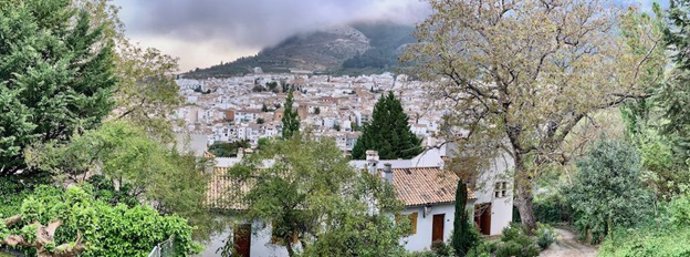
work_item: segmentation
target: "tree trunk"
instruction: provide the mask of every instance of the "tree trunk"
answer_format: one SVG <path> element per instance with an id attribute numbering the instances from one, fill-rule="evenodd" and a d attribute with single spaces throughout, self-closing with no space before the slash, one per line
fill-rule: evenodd
<path id="1" fill-rule="evenodd" d="M 292 245 L 291 238 L 284 239 L 285 243 L 286 241 L 286 246 L 288 254 L 289 257 L 293 257 L 294 255 L 294 250 Z"/>
<path id="2" fill-rule="evenodd" d="M 518 157 L 519 158 L 515 158 L 515 191 L 514 204 L 518 209 L 520 216 L 522 225 L 526 228 L 528 233 L 531 234 L 536 228 L 536 219 L 533 210 L 533 185 L 531 177 L 525 169 L 523 163 L 521 163 L 522 159 Z"/>

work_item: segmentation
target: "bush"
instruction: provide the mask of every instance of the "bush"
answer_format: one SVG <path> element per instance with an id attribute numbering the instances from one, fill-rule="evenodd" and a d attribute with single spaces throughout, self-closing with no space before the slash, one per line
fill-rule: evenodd
<path id="1" fill-rule="evenodd" d="M 65 244 L 74 244 L 74 240 L 81 234 L 86 249 L 79 255 L 84 257 L 97 256 L 146 256 L 156 244 L 172 237 L 175 245 L 174 256 L 186 256 L 197 253 L 201 247 L 192 240 L 192 228 L 188 225 L 186 220 L 176 216 L 164 216 L 149 207 L 139 205 L 130 208 L 122 204 L 113 206 L 103 201 L 96 200 L 91 193 L 79 187 L 74 186 L 65 190 L 56 187 L 40 186 L 29 196 L 24 199 L 18 212 L 22 217 L 21 223 L 8 227 L 0 227 L 0 236 L 15 235 L 31 235 L 35 229 L 35 222 L 45 225 L 56 220 L 62 220 L 62 225 L 57 229 L 54 242 L 49 242 L 49 247 Z M 35 249 L 30 247 L 19 248 L 29 256 L 36 256 Z"/>
<path id="2" fill-rule="evenodd" d="M 534 211 L 536 219 L 544 223 L 554 224 L 561 223 L 571 224 L 572 220 L 572 215 L 573 211 L 571 207 L 568 203 L 566 198 L 559 193 L 555 193 L 535 198 L 534 205 Z"/>
<path id="3" fill-rule="evenodd" d="M 495 257 L 535 257 L 539 255 L 540 250 L 533 238 L 527 235 L 521 225 L 517 224 L 512 224 L 511 226 L 507 227 L 503 230 L 503 234 L 500 241 L 496 246 Z"/>
<path id="4" fill-rule="evenodd" d="M 437 257 L 451 257 L 455 256 L 453 248 L 449 245 L 443 242 L 435 242 L 433 243 L 432 244 L 431 249 Z"/>
<path id="5" fill-rule="evenodd" d="M 653 206 L 652 196 L 640 179 L 640 164 L 639 157 L 635 148 L 623 142 L 608 140 L 602 140 L 590 149 L 585 156 L 576 163 L 578 171 L 572 186 L 568 190 L 567 198 L 574 211 L 574 223 L 580 233 L 581 237 L 592 243 L 597 243 L 604 239 L 607 234 L 617 227 L 624 228 L 630 228 L 635 227 L 648 220 L 653 212 Z"/>
<path id="6" fill-rule="evenodd" d="M 685 243 L 690 241 L 690 196 L 685 196 L 673 200 L 668 204 L 668 208 L 662 208 L 662 211 L 657 218 L 643 227 L 638 229 L 617 229 L 614 233 L 610 234 L 602 244 L 599 253 L 599 257 L 653 257 L 657 256 L 670 257 L 681 257 L 690 256 L 690 244 Z"/>
<path id="7" fill-rule="evenodd" d="M 489 242 L 484 242 L 477 245 L 468 251 L 466 257 L 491 257 L 492 255 L 496 250 L 496 244 Z"/>
<path id="8" fill-rule="evenodd" d="M 536 232 L 536 241 L 540 248 L 543 250 L 547 249 L 556 239 L 556 236 L 554 231 L 552 227 L 548 225 L 539 223 Z"/>

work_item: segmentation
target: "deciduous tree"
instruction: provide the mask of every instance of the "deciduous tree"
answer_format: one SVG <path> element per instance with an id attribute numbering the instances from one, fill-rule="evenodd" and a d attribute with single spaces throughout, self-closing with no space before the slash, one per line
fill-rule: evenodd
<path id="1" fill-rule="evenodd" d="M 640 25 L 626 31 L 627 35 L 621 35 L 621 12 L 613 5 L 594 0 L 556 1 L 505 1 L 501 0 L 479 1 L 470 0 L 454 1 L 429 0 L 433 10 L 431 16 L 418 27 L 417 37 L 421 42 L 410 47 L 405 59 L 417 61 L 421 78 L 435 81 L 428 86 L 431 97 L 448 110 L 443 136 L 459 144 L 464 153 L 482 157 L 485 161 L 479 166 L 486 166 L 493 156 L 507 152 L 514 159 L 515 203 L 523 223 L 532 231 L 536 226 L 532 206 L 534 181 L 544 166 L 567 163 L 571 156 L 562 146 L 577 124 L 599 110 L 609 108 L 630 99 L 647 97 L 647 84 L 639 82 L 649 67 L 656 64 L 654 52 L 662 46 L 659 34 L 647 26 Z M 626 41 L 636 38 L 637 46 L 633 47 Z"/>

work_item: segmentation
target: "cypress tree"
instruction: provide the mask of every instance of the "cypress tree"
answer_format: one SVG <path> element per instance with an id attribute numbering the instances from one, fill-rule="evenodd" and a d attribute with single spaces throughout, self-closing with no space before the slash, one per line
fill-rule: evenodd
<path id="1" fill-rule="evenodd" d="M 284 110 L 282 120 L 282 126 L 283 124 L 282 133 L 282 138 L 287 139 L 291 137 L 299 131 L 300 122 L 299 120 L 297 111 L 293 109 L 292 104 L 293 106 L 293 89 L 289 89 L 286 101 L 284 105 Z"/>
<path id="2" fill-rule="evenodd" d="M 421 144 L 421 140 L 414 135 L 410 130 L 408 122 L 409 118 L 403 109 L 401 103 L 391 91 L 389 94 L 382 96 L 377 102 L 374 108 L 371 122 L 363 126 L 361 135 L 354 147 L 352 153 L 353 158 L 358 159 L 364 159 L 366 150 L 377 150 L 381 159 L 396 159 L 400 158 L 407 159 L 414 157 L 422 151 Z"/>
<path id="3" fill-rule="evenodd" d="M 455 213 L 455 217 L 453 225 L 453 232 L 451 240 L 451 244 L 454 249 L 457 256 L 464 257 L 467 253 L 476 243 L 478 239 L 477 234 L 472 231 L 472 225 L 469 220 L 469 216 L 465 207 L 467 203 L 468 196 L 466 183 L 459 179 L 456 191 Z"/>

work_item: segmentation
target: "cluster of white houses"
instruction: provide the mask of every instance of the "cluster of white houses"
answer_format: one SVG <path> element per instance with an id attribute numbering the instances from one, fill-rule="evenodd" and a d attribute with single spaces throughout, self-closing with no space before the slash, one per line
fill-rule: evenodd
<path id="1" fill-rule="evenodd" d="M 459 178 L 453 173 L 444 168 L 444 161 L 455 154 L 453 147 L 445 146 L 428 150 L 409 160 L 379 160 L 376 151 L 368 151 L 366 160 L 350 161 L 354 168 L 380 174 L 383 179 L 392 184 L 398 199 L 404 203 L 405 207 L 401 214 L 407 216 L 413 224 L 411 234 L 401 239 L 400 243 L 408 251 L 429 250 L 433 242 L 441 241 L 446 242 L 450 240 L 455 213 L 454 208 L 456 186 Z M 513 162 L 508 156 L 502 156 L 494 159 L 492 165 L 479 175 L 477 186 L 472 190 L 466 208 L 472 212 L 475 224 L 483 235 L 498 235 L 511 222 L 513 201 L 511 180 L 509 174 Z M 219 256 L 217 249 L 223 246 L 228 238 L 232 238 L 237 253 L 244 257 L 279 257 L 288 256 L 287 249 L 283 246 L 272 242 L 270 224 L 264 224 L 260 221 L 252 221 L 245 224 L 234 225 L 214 236 L 200 256 L 204 257 Z M 228 207 L 225 200 L 230 190 L 247 191 L 244 185 L 237 184 L 226 177 L 227 168 L 238 162 L 239 158 L 217 158 L 215 173 L 209 185 L 208 196 L 212 208 L 222 208 L 243 209 L 242 203 Z"/>

